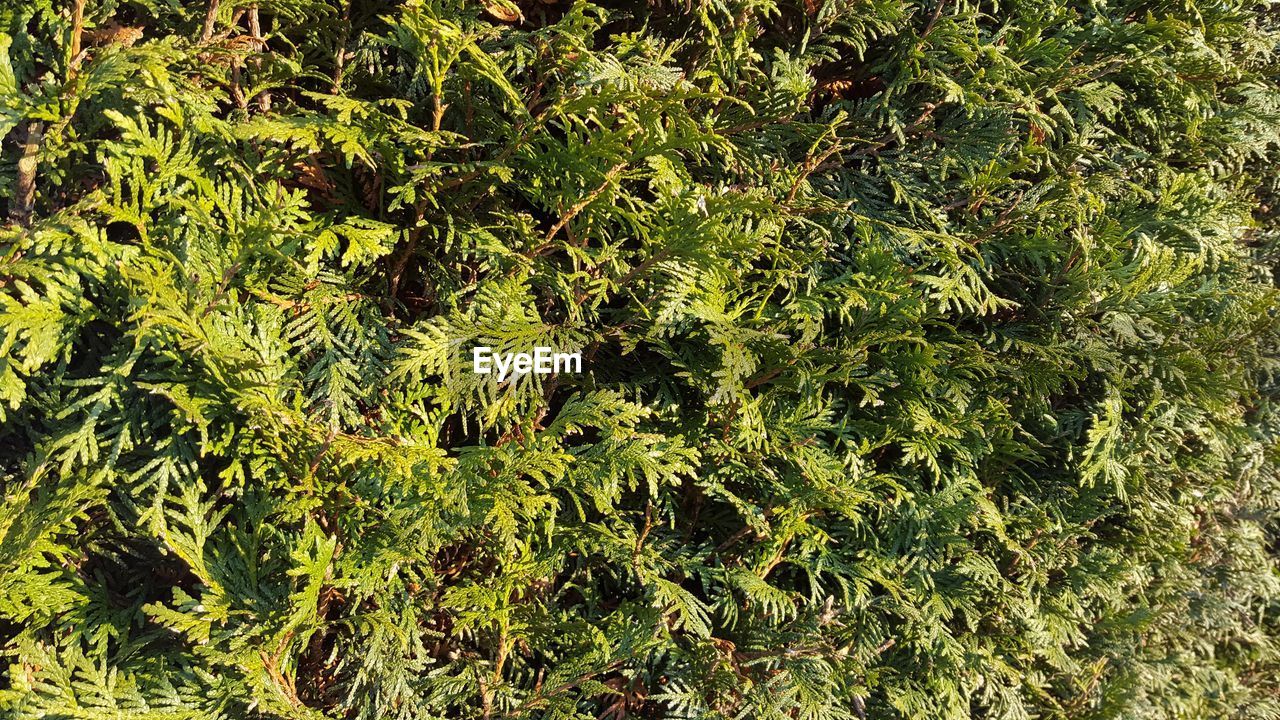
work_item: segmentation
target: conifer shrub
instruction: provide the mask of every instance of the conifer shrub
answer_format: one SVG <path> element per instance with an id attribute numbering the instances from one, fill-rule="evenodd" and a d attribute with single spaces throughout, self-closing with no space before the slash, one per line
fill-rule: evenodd
<path id="1" fill-rule="evenodd" d="M 553 0 L 0 0 L 0 588 L 0 717 L 13 718 L 675 719 L 1280 718 L 1278 322 L 1280 23 L 1273 5 L 1251 0 L 652 0 L 642 3 Z M 539 346 L 581 354 L 581 373 L 475 375 L 470 353 L 480 345 L 511 354 Z"/>

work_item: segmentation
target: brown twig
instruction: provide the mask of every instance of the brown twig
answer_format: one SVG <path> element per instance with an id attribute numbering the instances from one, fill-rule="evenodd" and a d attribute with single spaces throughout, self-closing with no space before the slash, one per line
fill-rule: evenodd
<path id="1" fill-rule="evenodd" d="M 252 6 L 248 12 L 248 19 L 251 36 L 257 41 L 258 49 L 261 52 L 266 46 L 262 31 L 258 6 Z M 271 105 L 271 94 L 269 90 L 263 90 L 257 97 L 259 107 L 262 112 L 266 113 L 270 111 Z M 255 68 L 261 68 L 261 58 L 255 59 Z"/>
<path id="2" fill-rule="evenodd" d="M 85 0 L 75 0 L 72 9 L 72 28 L 69 48 L 70 62 L 68 69 L 68 74 L 73 77 L 81 60 L 81 50 L 83 30 L 83 20 Z"/>
<path id="3" fill-rule="evenodd" d="M 653 520 L 653 510 L 652 501 L 646 503 L 644 518 L 644 525 L 637 538 L 633 552 L 633 562 L 637 562 L 642 552 L 643 546 L 652 528 Z"/>
<path id="4" fill-rule="evenodd" d="M 248 102 L 241 88 L 241 60 L 237 58 L 233 62 L 231 69 L 231 78 L 230 91 L 231 97 L 238 108 L 244 110 L 247 106 Z"/>
<path id="5" fill-rule="evenodd" d="M 731 535 L 723 541 L 715 548 L 714 552 L 718 554 L 747 536 L 747 535 L 756 531 L 751 525 L 746 525 Z M 765 516 L 768 517 L 770 511 L 766 511 Z"/>
<path id="6" fill-rule="evenodd" d="M 209 0 L 208 6 L 202 32 L 200 39 L 200 44 L 208 43 L 213 36 L 218 11 L 220 4 L 220 0 Z"/>
<path id="7" fill-rule="evenodd" d="M 316 303 L 299 300 L 291 300 L 264 292 L 254 292 L 256 296 L 284 310 L 294 310 L 313 307 Z M 370 296 L 352 292 L 321 299 L 334 303 L 351 303 L 366 299 Z"/>
<path id="8" fill-rule="evenodd" d="M 302 703 L 297 694 L 295 683 L 279 669 L 279 664 L 282 658 L 278 655 L 270 657 L 264 650 L 259 650 L 259 655 L 270 678 L 276 687 L 294 708 L 302 707 Z"/>
<path id="9" fill-rule="evenodd" d="M 226 40 L 231 37 L 245 15 L 246 11 L 243 7 L 234 10 L 225 30 L 212 35 L 209 42 L 220 42 Z"/>
<path id="10" fill-rule="evenodd" d="M 1019 206 L 1025 197 L 1026 191 L 1022 190 L 1017 196 L 1012 203 L 999 214 L 994 223 L 990 226 L 980 235 L 971 242 L 972 245 L 977 245 L 989 238 L 997 231 L 1003 228 L 1012 221 L 1012 214 Z"/>
<path id="11" fill-rule="evenodd" d="M 332 93 L 337 95 L 340 91 L 345 69 L 346 49 L 351 28 L 351 22 L 352 0 L 344 4 L 341 28 L 338 39 L 332 88 Z"/>
<path id="12" fill-rule="evenodd" d="M 949 0 L 939 0 L 924 29 L 917 43 L 917 50 L 922 47 L 924 43 L 934 28 L 938 20 L 948 1 Z"/>
<path id="13" fill-rule="evenodd" d="M 438 92 L 433 94 L 433 113 L 432 128 L 433 132 L 439 132 L 442 124 L 444 113 L 449 105 L 443 103 L 441 93 Z"/>
<path id="14" fill-rule="evenodd" d="M 802 165 L 801 172 L 790 188 L 785 200 L 785 205 L 791 205 L 794 201 L 802 184 L 812 173 L 832 156 L 845 147 L 837 140 L 831 147 L 820 155 L 808 157 Z"/>
<path id="15" fill-rule="evenodd" d="M 606 174 L 603 182 L 570 208 L 554 226 L 549 230 L 544 238 L 543 246 L 550 242 L 559 231 L 569 222 L 607 190 L 617 176 L 626 166 L 627 162 L 620 162 L 613 166 Z M 535 249 L 534 255 L 539 254 Z"/>
<path id="16" fill-rule="evenodd" d="M 749 380 L 744 384 L 744 389 L 752 389 L 770 381 L 782 373 L 788 366 L 792 365 L 794 361 L 789 361 L 786 365 L 772 369 L 757 378 Z"/>
<path id="17" fill-rule="evenodd" d="M 488 697 L 485 702 L 485 708 L 491 707 L 492 694 L 496 687 L 502 683 L 502 675 L 509 652 L 508 628 L 504 624 L 500 632 L 499 644 L 491 678 L 492 685 L 486 690 Z"/>
<path id="18" fill-rule="evenodd" d="M 208 302 L 201 315 L 201 318 L 208 316 L 227 294 L 232 280 L 238 272 L 241 267 L 242 263 L 238 262 L 232 265 L 224 272 L 214 296 Z"/>
<path id="19" fill-rule="evenodd" d="M 415 222 L 409 233 L 408 243 L 398 252 L 394 258 L 389 276 L 389 296 L 395 299 L 398 295 L 402 276 L 418 244 L 422 230 L 419 226 L 425 214 L 425 208 L 415 211 Z"/>
<path id="20" fill-rule="evenodd" d="M 17 178 L 10 213 L 10 220 L 20 225 L 28 225 L 34 210 L 35 194 L 35 181 L 38 165 L 38 154 L 43 136 L 43 122 L 33 120 L 28 123 L 22 155 L 17 164 Z"/>
<path id="21" fill-rule="evenodd" d="M 338 435 L 337 431 L 331 429 L 319 449 L 313 456 L 309 462 L 308 467 L 308 480 L 315 475 L 320 466 L 323 459 L 329 451 L 334 440 Z"/>
<path id="22" fill-rule="evenodd" d="M 646 271 L 665 258 L 669 253 L 669 248 L 663 248 L 633 268 L 616 283 L 619 288 L 627 287 L 632 280 L 638 275 Z"/>

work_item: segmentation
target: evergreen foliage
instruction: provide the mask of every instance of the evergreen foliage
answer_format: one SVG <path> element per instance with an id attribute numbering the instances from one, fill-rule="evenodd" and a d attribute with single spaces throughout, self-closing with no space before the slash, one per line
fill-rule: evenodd
<path id="1" fill-rule="evenodd" d="M 0 716 L 16 718 L 546 718 L 912 718 L 1280 718 L 1280 383 L 1280 301 L 1274 276 L 1280 239 L 1280 15 L 1262 0 L 650 0 L 649 4 L 560 0 L 0 0 L 0 254 Z M 477 343 L 513 352 L 539 343 L 582 352 L 584 373 L 496 380 L 465 365 Z"/>

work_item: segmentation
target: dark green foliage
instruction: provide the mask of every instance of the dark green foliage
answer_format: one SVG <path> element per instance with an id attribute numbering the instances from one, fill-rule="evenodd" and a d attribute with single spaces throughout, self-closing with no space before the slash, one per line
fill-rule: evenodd
<path id="1" fill-rule="evenodd" d="M 0 715 L 16 718 L 1006 718 L 1280 718 L 1280 572 L 1277 557 L 1280 301 L 1273 277 L 1280 240 L 1280 27 L 1273 7 L 1248 1 L 691 0 L 684 2 L 225 0 L 0 0 L 0 205 L 10 220 L 0 238 Z M 518 350 L 540 343 L 583 353 L 585 373 L 496 383 L 465 366 L 475 344 Z"/>

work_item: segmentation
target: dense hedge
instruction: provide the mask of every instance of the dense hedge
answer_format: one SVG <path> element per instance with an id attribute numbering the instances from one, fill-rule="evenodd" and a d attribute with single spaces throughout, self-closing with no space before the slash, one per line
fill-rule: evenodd
<path id="1" fill-rule="evenodd" d="M 915 718 L 1280 718 L 1280 490 L 1276 369 L 1280 304 L 1273 276 L 1280 233 L 1280 21 L 1272 5 L 1250 0 L 652 0 L 648 3 L 461 0 L 0 0 L 0 211 L 0 611 L 0 716 L 18 718 Z M 540 344 L 583 353 L 583 373 L 496 380 L 466 366 L 475 345 L 514 351 Z"/>

